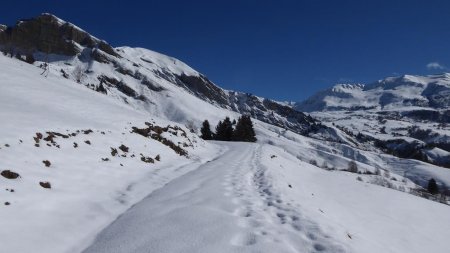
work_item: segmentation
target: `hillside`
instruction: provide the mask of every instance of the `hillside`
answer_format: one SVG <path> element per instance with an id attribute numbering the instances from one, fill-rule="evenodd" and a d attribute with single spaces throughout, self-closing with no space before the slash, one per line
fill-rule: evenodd
<path id="1" fill-rule="evenodd" d="M 450 113 L 449 107 L 450 95 L 450 74 L 445 74 L 425 76 L 415 76 L 407 75 L 400 77 L 387 78 L 368 85 L 358 84 L 339 84 L 329 89 L 320 92 L 303 102 L 295 104 L 293 108 L 311 113 L 315 117 L 327 125 L 336 127 L 356 137 L 360 143 L 368 143 L 388 153 L 404 158 L 411 158 L 445 167 L 450 168 L 450 137 L 449 133 Z"/>
<path id="2" fill-rule="evenodd" d="M 191 95 L 187 101 L 181 91 L 186 91 L 192 94 L 200 100 L 206 101 L 218 107 L 241 113 L 251 114 L 255 118 L 265 122 L 287 128 L 300 133 L 310 132 L 315 122 L 311 117 L 273 101 L 245 93 L 225 90 L 217 86 L 206 77 L 178 60 L 146 49 L 125 47 L 113 48 L 106 42 L 91 35 L 80 28 L 53 15 L 45 13 L 35 18 L 20 21 L 14 26 L 0 28 L 0 44 L 5 52 L 23 59 L 37 66 L 44 67 L 43 63 L 49 63 L 49 71 L 78 82 L 92 89 L 123 100 L 133 105 L 136 109 L 151 110 L 155 115 L 180 122 L 189 120 L 183 116 L 188 112 L 201 108 L 193 104 Z M 166 100 L 167 95 L 177 99 Z M 176 100 L 178 104 L 171 104 Z M 195 115 L 204 115 L 202 112 Z"/>
<path id="3" fill-rule="evenodd" d="M 428 162 L 391 155 L 339 126 L 345 120 L 359 126 L 364 125 L 366 115 L 345 119 L 340 117 L 349 111 L 317 111 L 310 113 L 320 120 L 277 102 L 245 93 L 224 90 L 181 61 L 146 49 L 125 47 L 115 48 L 78 27 L 49 14 L 43 14 L 36 18 L 21 21 L 12 27 L 0 26 L 0 44 L 4 54 L 0 55 L 0 118 L 0 184 L 4 190 L 0 191 L 0 225 L 1 251 L 10 252 L 262 252 L 421 252 L 425 251 L 446 252 L 450 222 L 449 201 L 445 194 L 430 195 L 425 189 L 429 179 L 435 178 L 441 190 L 450 183 L 450 170 Z M 209 119 L 213 126 L 225 117 L 236 119 L 242 114 L 251 114 L 258 141 L 254 143 L 205 141 L 200 138 L 198 129 L 204 119 Z M 446 156 L 440 148 L 431 149 L 430 157 Z M 354 162 L 357 171 L 348 170 Z M 364 94 L 365 86 L 360 85 L 358 89 Z M 395 122 L 413 123 L 397 118 Z M 336 117 L 333 122 L 326 117 Z"/>

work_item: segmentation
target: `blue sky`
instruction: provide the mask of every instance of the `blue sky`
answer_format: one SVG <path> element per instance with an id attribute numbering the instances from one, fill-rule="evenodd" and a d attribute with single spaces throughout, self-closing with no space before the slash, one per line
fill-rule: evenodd
<path id="1" fill-rule="evenodd" d="M 6 1 L 2 3 L 0 23 L 11 25 L 21 18 L 29 18 L 44 12 L 50 12 L 81 27 L 94 35 L 107 41 L 114 46 L 124 45 L 148 48 L 180 59 L 206 75 L 219 86 L 230 89 L 243 91 L 279 100 L 299 101 L 320 90 L 341 82 L 370 82 L 389 76 L 405 74 L 428 74 L 444 72 L 450 64 L 450 1 L 382 1 L 323 1 L 319 0 L 299 1 L 244 1 L 194 1 L 114 1 L 89 1 L 35 0 L 31 1 Z"/>

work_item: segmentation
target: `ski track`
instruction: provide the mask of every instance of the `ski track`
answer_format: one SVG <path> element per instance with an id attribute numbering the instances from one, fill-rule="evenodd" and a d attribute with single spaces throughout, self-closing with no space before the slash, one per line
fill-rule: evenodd
<path id="1" fill-rule="evenodd" d="M 262 146 L 258 144 L 241 144 L 237 145 L 231 144 L 222 144 L 229 149 L 224 155 L 201 166 L 197 169 L 172 181 L 152 194 L 123 214 L 114 222 L 98 235 L 94 243 L 83 252 L 242 252 L 302 252 L 344 252 L 343 248 L 327 235 L 313 222 L 302 215 L 298 204 L 283 199 L 275 190 L 269 182 L 267 168 L 260 163 Z M 206 224 L 210 225 L 202 231 L 192 234 L 192 226 L 202 226 Z"/>

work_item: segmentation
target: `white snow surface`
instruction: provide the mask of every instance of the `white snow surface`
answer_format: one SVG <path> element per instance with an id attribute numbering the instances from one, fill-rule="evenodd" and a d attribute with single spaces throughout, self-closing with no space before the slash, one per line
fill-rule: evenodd
<path id="1" fill-rule="evenodd" d="M 155 106 L 147 107 L 134 101 L 127 101 L 117 93 L 112 96 L 105 96 L 55 74 L 59 69 L 51 70 L 48 77 L 41 76 L 42 69 L 0 55 L 0 119 L 0 171 L 10 170 L 21 174 L 17 180 L 0 177 L 0 237 L 2 252 L 261 252 L 447 252 L 450 227 L 450 206 L 417 197 L 407 193 L 419 182 L 432 177 L 450 185 L 450 170 L 417 161 L 397 158 L 373 151 L 361 150 L 341 143 L 325 142 L 305 137 L 255 120 L 258 144 L 237 143 L 205 142 L 182 125 L 191 119 L 198 127 L 206 117 L 213 125 L 225 116 L 236 118 L 237 114 L 210 104 L 163 80 L 153 79 L 166 90 L 159 93 L 148 93 Z M 186 143 L 187 157 L 181 156 L 160 142 L 131 132 L 133 126 L 143 128 L 146 121 L 161 126 L 180 126 L 176 134 L 164 133 L 165 137 L 181 146 Z M 131 57 L 144 58 L 178 73 L 192 70 L 179 61 L 146 50 L 121 48 Z M 374 171 L 379 167 L 390 176 L 360 175 L 341 171 L 354 159 L 361 171 Z M 78 133 L 67 138 L 55 137 L 55 144 L 42 140 L 35 146 L 36 132 L 47 136 L 47 131 L 65 134 Z M 110 148 L 118 148 L 122 143 L 130 148 L 128 152 L 119 150 L 117 156 L 112 156 Z M 161 159 L 152 163 L 141 162 L 141 155 L 153 158 L 160 154 Z M 92 71 L 106 72 L 111 70 L 95 63 Z M 379 181 L 390 182 L 396 190 L 379 186 Z M 41 187 L 38 182 L 51 182 L 51 190 Z M 324 164 L 335 169 L 331 171 L 320 169 Z M 44 166 L 42 160 L 50 160 L 50 167 Z M 152 64 L 144 61 L 147 66 L 150 70 Z M 318 166 L 310 165 L 312 159 Z"/>
<path id="2" fill-rule="evenodd" d="M 446 240 L 450 226 L 450 217 L 447 206 L 422 199 L 400 192 L 356 181 L 353 175 L 328 172 L 300 161 L 282 149 L 269 145 L 236 143 L 223 145 L 228 149 L 222 156 L 171 182 L 165 187 L 156 191 L 122 215 L 98 236 L 95 242 L 85 252 L 301 252 L 423 252 L 428 251 L 445 252 L 448 247 Z"/>

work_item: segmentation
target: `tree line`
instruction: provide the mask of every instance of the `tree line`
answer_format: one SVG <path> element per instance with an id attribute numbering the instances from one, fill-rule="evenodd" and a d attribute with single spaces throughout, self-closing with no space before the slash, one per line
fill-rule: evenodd
<path id="1" fill-rule="evenodd" d="M 212 131 L 208 120 L 205 120 L 202 125 L 201 132 L 201 137 L 206 140 L 234 141 L 251 142 L 256 142 L 257 139 L 250 116 L 246 116 L 244 115 L 239 118 L 237 122 L 235 120 L 231 121 L 229 117 L 227 117 L 223 120 L 218 122 L 214 132 Z"/>

